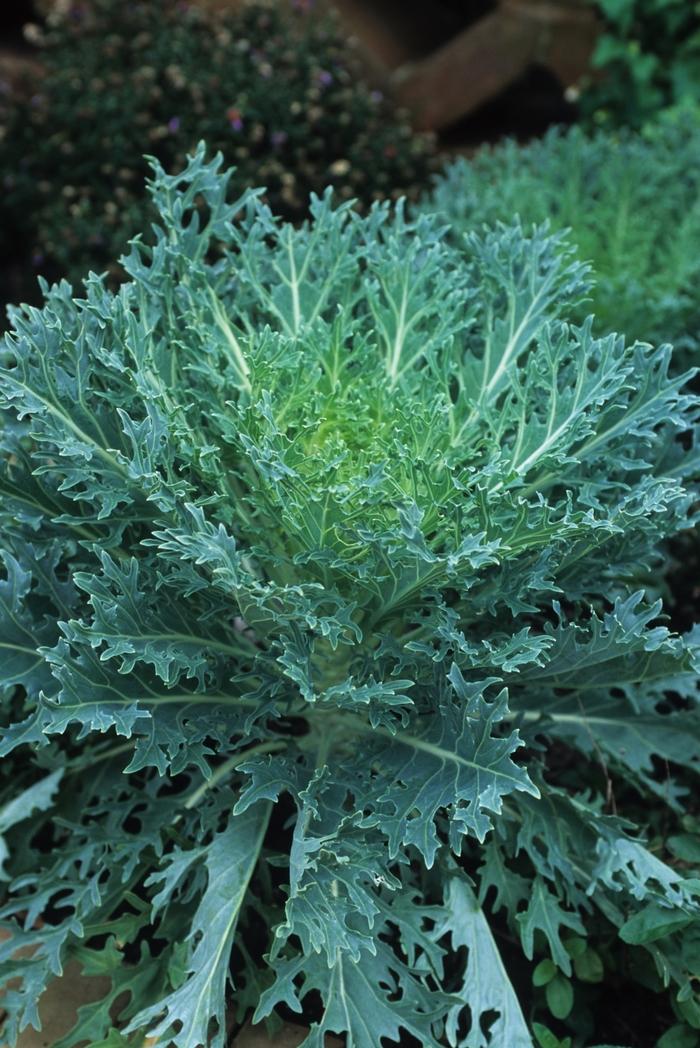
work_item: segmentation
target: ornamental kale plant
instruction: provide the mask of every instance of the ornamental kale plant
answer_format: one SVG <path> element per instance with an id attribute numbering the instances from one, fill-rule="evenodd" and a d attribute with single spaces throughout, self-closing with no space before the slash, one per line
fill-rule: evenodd
<path id="1" fill-rule="evenodd" d="M 588 312 L 594 313 L 599 330 L 624 332 L 628 337 L 654 342 L 673 341 L 678 361 L 694 363 L 700 332 L 700 304 L 697 293 L 700 272 L 700 115 L 695 107 L 679 107 L 640 134 L 600 132 L 590 135 L 575 127 L 569 130 L 552 129 L 543 139 L 521 146 L 512 141 L 479 152 L 472 160 L 460 159 L 448 168 L 426 206 L 443 212 L 460 238 L 463 231 L 519 215 L 525 226 L 549 221 L 555 230 L 567 229 L 580 259 L 592 262 L 595 281 L 588 298 L 575 308 L 571 318 L 583 320 Z"/>
<path id="2" fill-rule="evenodd" d="M 303 1044 L 320 1048 L 328 1031 L 345 1035 L 347 1046 L 529 1046 L 533 1035 L 587 1046 L 608 1032 L 601 994 L 636 980 L 670 1023 L 700 1027 L 696 975 L 700 953 L 700 891 L 687 789 L 698 771 L 697 639 L 668 632 L 652 590 L 659 541 L 694 524 L 696 453 L 685 435 L 697 425 L 698 402 L 668 370 L 670 352 L 565 322 L 587 288 L 586 269 L 547 231 L 502 227 L 469 236 L 459 251 L 446 243 L 441 220 L 377 204 L 365 218 L 324 196 L 301 229 L 279 223 L 253 190 L 231 201 L 220 157 L 206 163 L 202 148 L 175 177 L 155 163 L 151 189 L 160 218 L 152 247 L 136 242 L 124 265 L 130 279 L 114 294 L 94 275 L 77 301 L 66 283 L 47 288 L 44 308 L 15 309 L 1 359 L 2 453 L 3 836 L 2 974 L 5 1040 L 37 1021 L 37 1000 L 70 958 L 111 985 L 57 1045 L 224 1045 L 228 1018 L 298 1016 L 310 1029 Z M 645 839 L 649 804 L 666 809 L 666 827 L 683 846 Z"/>
<path id="3" fill-rule="evenodd" d="M 433 140 L 413 134 L 407 120 L 368 83 L 361 59 L 337 20 L 303 3 L 244 2 L 235 10 L 207 14 L 196 6 L 174 0 L 88 0 L 60 4 L 44 33 L 40 54 L 45 73 L 6 99 L 0 99 L 0 176 L 2 180 L 2 224 L 8 253 L 23 247 L 29 296 L 35 290 L 37 273 L 78 280 L 90 269 L 110 268 L 115 277 L 121 273 L 115 262 L 135 233 L 148 230 L 153 217 L 143 185 L 147 172 L 143 152 L 154 153 L 167 169 L 179 170 L 201 138 L 235 164 L 238 188 L 264 185 L 272 209 L 297 222 L 304 216 L 310 192 L 333 184 L 340 199 L 356 198 L 360 206 L 394 195 L 418 196 L 435 168 Z"/>

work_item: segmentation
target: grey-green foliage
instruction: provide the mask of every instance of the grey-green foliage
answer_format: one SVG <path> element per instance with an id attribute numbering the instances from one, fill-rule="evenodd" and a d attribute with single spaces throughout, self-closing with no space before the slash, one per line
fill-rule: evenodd
<path id="1" fill-rule="evenodd" d="M 670 352 L 564 322 L 586 291 L 586 272 L 555 236 L 514 226 L 472 235 L 458 251 L 446 244 L 441 220 L 378 206 L 365 219 L 324 197 L 303 229 L 278 224 L 252 191 L 228 204 L 226 175 L 200 151 L 180 176 L 155 169 L 151 188 L 161 217 L 153 249 L 136 245 L 125 264 L 131 279 L 114 295 L 92 276 L 77 301 L 66 283 L 46 291 L 45 308 L 17 310 L 1 356 L 3 577 L 0 581 L 4 769 L 0 814 L 7 884 L 0 917 L 12 936 L 0 945 L 5 1040 L 37 1020 L 37 1000 L 69 958 L 112 981 L 104 999 L 81 1010 L 76 1028 L 54 1048 L 103 1044 L 224 1045 L 226 993 L 239 1016 L 313 1007 L 305 1046 L 321 1046 L 326 1032 L 344 1033 L 351 1048 L 371 1048 L 408 1030 L 422 1046 L 529 1046 L 532 1008 L 511 986 L 499 932 L 509 928 L 525 963 L 550 957 L 564 981 L 576 972 L 574 943 L 602 926 L 609 940 L 649 958 L 651 975 L 691 1015 L 699 881 L 646 848 L 643 826 L 611 812 L 604 788 L 664 799 L 673 820 L 684 804 L 683 777 L 696 774 L 700 741 L 695 640 L 669 633 L 650 594 L 659 540 L 693 525 L 697 455 L 677 438 L 695 425 L 699 404 L 668 371 Z"/>
<path id="2" fill-rule="evenodd" d="M 633 338 L 654 342 L 674 342 L 677 359 L 694 363 L 700 337 L 700 301 L 697 290 L 700 279 L 700 110 L 690 107 L 675 109 L 641 133 L 602 131 L 589 134 L 577 127 L 551 130 L 542 139 L 523 145 L 509 141 L 452 164 L 440 179 L 425 208 L 442 211 L 457 235 L 500 220 L 508 223 L 517 214 L 525 227 L 548 221 L 555 230 L 567 229 L 578 258 L 592 263 L 594 283 L 588 298 L 574 311 L 573 319 L 595 313 L 598 332 L 617 331 Z"/>

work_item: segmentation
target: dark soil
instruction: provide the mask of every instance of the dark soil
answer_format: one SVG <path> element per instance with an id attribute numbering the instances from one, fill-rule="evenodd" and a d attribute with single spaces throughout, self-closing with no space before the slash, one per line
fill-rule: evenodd
<path id="1" fill-rule="evenodd" d="M 473 151 L 483 144 L 495 142 L 505 137 L 512 137 L 523 142 L 542 135 L 551 125 L 572 124 L 577 118 L 576 105 L 566 101 L 561 84 L 551 72 L 543 67 L 534 65 L 498 96 L 444 131 L 441 136 L 441 142 L 447 150 Z"/>

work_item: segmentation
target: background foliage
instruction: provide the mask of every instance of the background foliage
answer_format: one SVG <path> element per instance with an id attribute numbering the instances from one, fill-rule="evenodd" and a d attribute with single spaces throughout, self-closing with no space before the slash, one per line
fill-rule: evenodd
<path id="1" fill-rule="evenodd" d="M 554 235 L 509 226 L 473 235 L 455 249 L 437 219 L 376 208 L 366 217 L 317 199 L 309 226 L 280 225 L 252 194 L 227 204 L 227 179 L 199 153 L 180 177 L 156 169 L 153 186 L 161 221 L 153 246 L 136 246 L 125 264 L 130 279 L 115 296 L 94 278 L 76 303 L 66 283 L 49 292 L 43 309 L 16 310 L 2 356 L 2 616 L 4 901 L 0 917 L 12 938 L 0 946 L 7 1040 L 34 1020 L 41 989 L 70 957 L 110 978 L 112 988 L 58 1047 L 138 1044 L 146 1031 L 162 1046 L 223 1045 L 227 986 L 238 1014 L 300 1014 L 311 1024 L 308 1048 L 330 1031 L 346 1034 L 349 1048 L 375 1048 L 380 1040 L 459 1048 L 625 1042 L 625 1001 L 646 992 L 645 1034 L 700 1030 L 698 829 L 690 806 L 698 769 L 697 636 L 669 632 L 654 592 L 661 540 L 694 526 L 698 453 L 692 440 L 700 404 L 669 371 L 669 352 L 562 322 L 587 290 L 586 272 Z"/>
<path id="2" fill-rule="evenodd" d="M 435 167 L 431 139 L 413 134 L 407 122 L 393 112 L 381 92 L 371 89 L 350 43 L 333 20 L 304 3 L 254 3 L 209 17 L 198 8 L 175 0 L 91 0 L 68 5 L 46 32 L 42 54 L 45 76 L 24 96 L 16 94 L 6 108 L 0 153 L 3 192 L 0 203 L 0 226 L 8 256 L 20 245 L 30 272 L 79 280 L 91 269 L 113 268 L 130 235 L 147 231 L 152 217 L 143 185 L 147 169 L 143 154 L 156 155 L 169 171 L 182 168 L 187 153 L 201 137 L 236 165 L 239 186 L 267 186 L 267 198 L 277 213 L 296 220 L 305 213 L 309 192 L 333 184 L 339 199 L 356 198 L 364 204 L 383 197 L 416 196 Z"/>
<path id="3" fill-rule="evenodd" d="M 510 222 L 517 214 L 526 226 L 548 221 L 553 229 L 564 230 L 580 259 L 592 263 L 593 285 L 590 295 L 575 308 L 574 316 L 581 319 L 592 312 L 598 330 L 624 332 L 629 338 L 674 343 L 678 365 L 694 364 L 700 330 L 700 303 L 697 292 L 700 269 L 700 108 L 690 105 L 672 110 L 638 134 L 624 131 L 587 133 L 581 128 L 555 129 L 523 146 L 511 141 L 478 152 L 471 160 L 458 159 L 438 181 L 436 190 L 425 204 L 427 210 L 438 208 L 453 227 L 455 236 L 494 222 Z"/>
<path id="4" fill-rule="evenodd" d="M 584 117 L 596 124 L 632 126 L 639 128 L 666 107 L 686 101 L 698 101 L 700 97 L 700 5 L 694 0 L 596 0 L 604 21 L 604 28 L 591 62 L 597 77 L 587 87 L 580 100 Z"/>

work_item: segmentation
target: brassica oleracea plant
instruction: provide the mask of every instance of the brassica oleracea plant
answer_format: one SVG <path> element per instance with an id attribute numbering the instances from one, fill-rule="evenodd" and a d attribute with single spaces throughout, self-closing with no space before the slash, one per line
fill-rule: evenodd
<path id="1" fill-rule="evenodd" d="M 548 1024 L 581 1044 L 598 1035 L 606 1017 L 590 1007 L 596 987 L 616 978 L 621 961 L 680 1021 L 699 1026 L 700 883 L 688 856 L 693 832 L 681 833 L 689 783 L 698 768 L 697 641 L 669 632 L 654 592 L 659 540 L 694 525 L 692 432 L 699 413 L 682 377 L 668 377 L 670 348 L 593 337 L 591 325 L 569 326 L 568 313 L 586 292 L 586 273 L 558 237 L 513 226 L 472 234 L 458 250 L 444 236 L 441 220 L 378 204 L 365 218 L 324 196 L 303 228 L 280 224 L 252 191 L 230 201 L 221 162 L 198 152 L 178 176 L 154 166 L 151 190 L 160 215 L 152 246 L 136 243 L 125 263 L 129 279 L 115 294 L 93 275 L 77 300 L 66 282 L 46 290 L 45 306 L 15 309 L 2 352 L 2 1037 L 12 1045 L 23 1028 L 36 1023 L 42 989 L 73 959 L 112 986 L 56 1045 L 224 1045 L 231 1016 L 259 1021 L 296 1014 L 309 1029 L 305 1048 L 322 1047 L 327 1032 L 344 1035 L 348 1048 L 401 1045 L 525 1048 Z M 669 831 L 686 838 L 685 859 L 645 838 L 645 805 L 666 806 Z"/>
<path id="2" fill-rule="evenodd" d="M 553 230 L 566 230 L 580 260 L 592 263 L 594 282 L 586 301 L 581 303 L 569 319 L 583 320 L 589 312 L 595 314 L 598 333 L 624 332 L 628 339 L 673 343 L 680 366 L 696 363 L 700 336 L 700 304 L 697 293 L 700 270 L 700 110 L 691 106 L 674 109 L 641 133 L 601 131 L 589 134 L 578 127 L 551 130 L 542 138 L 523 145 L 510 141 L 479 151 L 472 159 L 460 158 L 447 168 L 425 208 L 441 211 L 459 238 L 464 232 L 518 215 L 525 228 L 548 221 Z"/>

